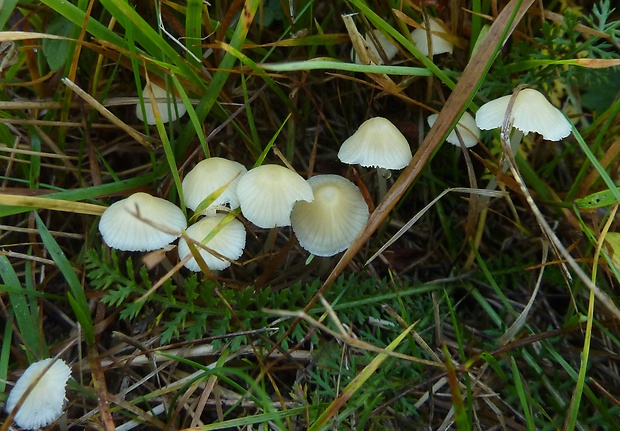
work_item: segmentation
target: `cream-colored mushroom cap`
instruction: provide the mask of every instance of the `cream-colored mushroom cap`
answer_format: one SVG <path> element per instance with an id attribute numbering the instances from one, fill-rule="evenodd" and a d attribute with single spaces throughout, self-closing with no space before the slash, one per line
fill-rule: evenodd
<path id="1" fill-rule="evenodd" d="M 453 53 L 453 44 L 448 40 L 443 38 L 442 35 L 448 36 L 447 31 L 438 20 L 431 18 L 429 20 L 430 24 L 431 38 L 433 54 L 434 55 L 445 53 Z M 421 28 L 417 28 L 411 32 L 411 36 L 412 40 L 418 49 L 425 55 L 429 56 L 427 33 L 426 29 L 423 24 Z"/>
<path id="2" fill-rule="evenodd" d="M 371 31 L 372 35 L 370 33 L 366 33 L 365 38 L 366 43 L 383 65 L 383 59 L 377 46 L 377 42 L 380 45 L 388 60 L 392 60 L 398 52 L 398 47 L 391 42 L 380 30 L 376 29 Z M 352 47 L 352 53 L 351 51 L 352 58 L 356 64 L 362 64 L 354 49 Z"/>
<path id="3" fill-rule="evenodd" d="M 401 132 L 388 120 L 382 117 L 374 117 L 362 123 L 356 132 L 344 141 L 338 153 L 338 157 L 343 163 L 356 164 L 367 167 L 377 167 L 386 169 L 397 170 L 404 168 L 412 160 L 412 153 L 408 142 Z"/>
<path id="4" fill-rule="evenodd" d="M 570 135 L 573 127 L 561 111 L 554 106 L 537 90 L 527 88 L 520 91 L 517 95 L 511 111 L 513 127 L 521 131 L 524 135 L 533 132 L 539 133 L 545 140 L 558 141 Z M 503 123 L 511 96 L 507 95 L 489 102 L 480 107 L 476 115 L 476 123 L 481 130 L 488 130 L 501 127 Z"/>
<path id="5" fill-rule="evenodd" d="M 188 225 L 184 214 L 180 208 L 168 201 L 142 192 L 138 192 L 113 204 L 105 210 L 101 217 L 99 224 L 99 229 L 106 244 L 115 249 L 127 251 L 149 251 L 162 248 L 176 239 L 178 235 L 171 232 L 179 232 Z M 142 220 L 134 215 L 138 213 Z"/>
<path id="6" fill-rule="evenodd" d="M 182 185 L 185 203 L 188 208 L 195 210 L 202 201 L 220 188 L 226 186 L 225 190 L 203 211 L 203 214 L 215 212 L 215 207 L 227 204 L 233 209 L 239 207 L 239 202 L 236 193 L 236 186 L 241 177 L 247 170 L 243 165 L 237 162 L 217 157 L 211 157 L 200 162 L 188 173 L 183 180 Z"/>
<path id="7" fill-rule="evenodd" d="M 347 179 L 337 175 L 319 175 L 308 179 L 314 193 L 314 202 L 296 202 L 291 215 L 292 226 L 301 246 L 312 254 L 319 256 L 332 256 L 348 248 L 364 226 L 369 216 L 368 207 L 359 189 Z"/>
<path id="8" fill-rule="evenodd" d="M 298 201 L 313 201 L 312 188 L 299 174 L 282 166 L 270 164 L 260 166 L 250 170 L 242 176 L 237 185 L 237 194 L 243 215 L 258 227 L 269 228 L 291 225 L 290 216 L 293 205 Z"/>
<path id="9" fill-rule="evenodd" d="M 175 103 L 170 105 L 170 113 L 169 111 L 167 101 L 158 102 L 157 105 L 161 119 L 164 124 L 170 121 L 174 121 L 183 116 L 188 110 L 178 96 Z M 144 104 L 147 124 L 152 125 L 156 124 L 155 116 L 152 105 L 150 101 L 150 94 L 147 87 L 145 87 L 142 92 L 144 100 Z M 156 99 L 165 99 L 169 96 L 166 90 L 151 82 L 153 94 Z M 136 106 L 136 115 L 140 122 L 144 120 L 142 109 L 139 102 Z M 171 94 L 169 97 L 172 102 L 173 98 Z"/>
<path id="10" fill-rule="evenodd" d="M 456 127 L 457 128 L 465 146 L 468 148 L 475 146 L 478 142 L 480 135 L 480 130 L 471 114 L 464 112 Z M 460 143 L 456 132 L 453 130 L 446 139 L 446 141 L 460 148 Z M 427 119 L 428 124 L 432 127 L 436 121 L 438 114 L 432 114 Z"/>
<path id="11" fill-rule="evenodd" d="M 246 242 L 246 232 L 244 226 L 239 220 L 231 219 L 209 240 L 204 244 L 209 248 L 233 261 L 237 260 L 242 255 Z M 187 233 L 189 237 L 201 243 L 227 215 L 219 214 L 214 216 L 204 217 L 187 229 Z M 221 259 L 201 248 L 197 247 L 207 266 L 212 270 L 222 270 L 230 266 L 230 261 Z M 190 252 L 189 248 L 185 239 L 181 238 L 178 245 L 178 251 L 180 259 L 184 259 Z M 185 265 L 188 269 L 197 272 L 201 271 L 198 264 L 193 256 Z"/>
<path id="12" fill-rule="evenodd" d="M 65 399 L 65 386 L 72 372 L 63 360 L 59 359 L 52 363 L 52 357 L 31 364 L 17 381 L 10 393 L 6 405 L 6 411 L 11 414 L 19 401 L 34 382 L 34 385 L 14 417 L 15 423 L 20 427 L 26 429 L 38 429 L 46 426 L 53 422 L 61 416 Z M 45 369 L 51 364 L 50 368 L 45 373 Z"/>

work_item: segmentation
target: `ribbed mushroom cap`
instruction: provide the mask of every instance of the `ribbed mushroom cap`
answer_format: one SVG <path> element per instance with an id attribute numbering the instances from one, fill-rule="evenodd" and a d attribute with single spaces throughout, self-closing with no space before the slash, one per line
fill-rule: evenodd
<path id="1" fill-rule="evenodd" d="M 337 175 L 319 175 L 308 179 L 314 193 L 314 202 L 296 202 L 291 215 L 292 226 L 301 246 L 312 254 L 319 256 L 332 256 L 346 249 L 357 236 L 365 224 L 369 216 L 368 207 L 359 189 L 347 179 Z"/>
<path id="2" fill-rule="evenodd" d="M 101 217 L 99 224 L 99 229 L 106 244 L 115 249 L 127 251 L 150 251 L 162 248 L 176 239 L 176 235 L 159 230 L 158 225 L 171 231 L 179 232 L 188 225 L 184 214 L 180 208 L 166 200 L 152 196 L 142 192 L 138 192 L 113 204 L 105 210 Z M 137 218 L 134 214 L 139 214 L 141 218 L 153 223 L 153 225 Z"/>
<path id="3" fill-rule="evenodd" d="M 169 114 L 168 103 L 163 101 L 157 103 L 158 110 L 162 121 L 164 124 L 170 121 L 174 121 L 183 116 L 187 111 L 187 109 L 181 100 L 177 96 L 175 104 L 170 106 L 170 116 Z M 150 101 L 150 94 L 146 86 L 142 91 L 143 95 L 147 124 L 152 125 L 156 124 L 155 116 L 152 105 Z M 156 99 L 166 99 L 168 96 L 166 90 L 153 83 L 151 83 L 153 94 Z M 141 121 L 145 120 L 144 119 L 141 106 L 138 102 L 136 106 L 136 116 Z M 170 100 L 172 100 L 173 96 L 170 96 Z"/>
<path id="4" fill-rule="evenodd" d="M 464 145 L 468 148 L 475 146 L 478 142 L 480 135 L 480 131 L 473 117 L 468 112 L 464 112 L 456 127 L 458 130 L 463 140 Z M 446 139 L 446 141 L 460 148 L 460 143 L 456 132 L 453 130 Z M 429 126 L 433 126 L 439 114 L 432 114 L 427 119 Z"/>
<path id="5" fill-rule="evenodd" d="M 223 226 L 219 232 L 212 238 L 204 244 L 211 249 L 233 261 L 237 260 L 242 255 L 246 240 L 246 232 L 242 223 L 236 219 L 232 219 Z M 218 214 L 214 216 L 204 217 L 187 229 L 187 234 L 194 240 L 201 242 L 211 233 L 226 216 L 223 214 Z M 208 267 L 212 270 L 221 270 L 230 266 L 230 261 L 221 259 L 201 248 L 197 248 L 200 254 Z M 184 259 L 190 252 L 189 248 L 185 239 L 182 237 L 179 241 L 178 248 L 179 258 Z M 198 264 L 193 256 L 185 265 L 188 269 L 197 272 L 201 271 Z"/>
<path id="6" fill-rule="evenodd" d="M 18 380 L 9 395 L 5 408 L 8 413 L 12 412 L 21 398 L 33 382 L 37 382 L 24 401 L 14 417 L 15 423 L 20 427 L 26 429 L 38 429 L 46 426 L 53 422 L 61 416 L 63 404 L 65 399 L 65 386 L 71 374 L 71 370 L 62 359 L 56 360 L 46 372 L 42 374 L 47 367 L 52 363 L 53 359 L 49 358 L 31 364 Z"/>
<path id="7" fill-rule="evenodd" d="M 287 226 L 291 225 L 290 216 L 293 205 L 298 201 L 313 201 L 312 188 L 300 175 L 282 166 L 269 164 L 253 168 L 243 175 L 237 185 L 237 194 L 243 215 L 258 227 L 265 228 L 271 228 L 281 226 Z"/>
<path id="8" fill-rule="evenodd" d="M 356 132 L 344 141 L 338 153 L 338 157 L 343 163 L 356 164 L 367 167 L 377 167 L 386 169 L 397 170 L 404 168 L 412 160 L 412 153 L 408 142 L 401 132 L 388 120 L 382 117 L 374 117 L 362 123 Z"/>
<path id="9" fill-rule="evenodd" d="M 545 140 L 558 141 L 570 135 L 573 127 L 561 111 L 554 106 L 537 90 L 527 88 L 520 91 L 516 98 L 511 111 L 513 127 L 521 131 L 524 135 L 533 132 L 539 133 Z M 488 130 L 501 127 L 503 123 L 511 96 L 507 95 L 489 102 L 480 107 L 476 115 L 476 123 L 481 130 Z"/>
<path id="10" fill-rule="evenodd" d="M 444 27 L 437 20 L 430 18 L 429 20 L 430 24 L 431 38 L 433 54 L 434 55 L 445 53 L 453 53 L 453 43 L 444 38 L 440 35 L 448 33 L 447 32 Z M 422 28 L 417 28 L 411 32 L 411 36 L 412 40 L 418 49 L 425 55 L 429 56 L 428 45 L 427 32 L 423 23 Z"/>
<path id="11" fill-rule="evenodd" d="M 378 48 L 376 43 L 374 41 L 376 38 L 377 43 L 380 44 L 383 51 L 388 60 L 392 60 L 398 52 L 398 47 L 391 42 L 379 29 L 375 29 L 371 31 L 372 35 L 370 33 L 366 33 L 365 38 L 366 43 L 380 61 L 381 64 L 383 64 L 383 59 Z M 352 58 L 356 64 L 362 64 L 354 49 L 352 47 L 352 53 L 351 51 Z"/>
<path id="12" fill-rule="evenodd" d="M 217 190 L 227 185 L 226 189 L 215 200 L 203 213 L 211 213 L 215 211 L 214 207 L 229 204 L 232 209 L 239 207 L 239 202 L 236 193 L 237 184 L 241 177 L 247 170 L 243 165 L 237 162 L 217 157 L 211 157 L 200 162 L 186 175 L 182 183 L 183 192 L 186 206 L 194 211 L 202 201 Z"/>

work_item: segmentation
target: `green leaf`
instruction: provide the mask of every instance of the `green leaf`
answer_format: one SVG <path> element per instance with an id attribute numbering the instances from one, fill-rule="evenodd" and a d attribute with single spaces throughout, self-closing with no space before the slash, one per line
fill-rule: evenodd
<path id="1" fill-rule="evenodd" d="M 42 50 L 51 71 L 56 72 L 66 64 L 71 48 L 71 43 L 69 40 L 47 39 L 43 39 L 41 43 L 42 45 Z M 58 15 L 52 18 L 46 27 L 46 33 L 69 38 L 71 37 L 75 27 L 71 22 L 62 16 Z"/>

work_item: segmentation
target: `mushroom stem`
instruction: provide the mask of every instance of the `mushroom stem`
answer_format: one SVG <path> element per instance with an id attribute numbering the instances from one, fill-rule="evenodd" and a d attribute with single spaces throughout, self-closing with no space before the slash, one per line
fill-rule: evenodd
<path id="1" fill-rule="evenodd" d="M 387 192 L 387 179 L 391 178 L 391 171 L 387 169 L 383 168 L 378 168 L 377 173 L 379 193 L 379 200 L 383 199 Z"/>

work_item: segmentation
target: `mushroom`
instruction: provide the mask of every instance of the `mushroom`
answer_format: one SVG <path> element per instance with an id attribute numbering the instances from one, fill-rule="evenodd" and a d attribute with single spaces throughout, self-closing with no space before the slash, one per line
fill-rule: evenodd
<path id="1" fill-rule="evenodd" d="M 287 226 L 291 224 L 290 215 L 293 205 L 298 201 L 306 201 L 311 202 L 313 198 L 312 188 L 300 175 L 290 169 L 277 165 L 269 164 L 253 168 L 243 175 L 237 185 L 237 194 L 243 215 L 258 227 L 267 228 L 282 226 Z"/>
<path id="2" fill-rule="evenodd" d="M 344 141 L 338 153 L 338 157 L 343 163 L 352 164 L 359 164 L 366 167 L 375 167 L 393 170 L 399 170 L 408 165 L 412 158 L 410 146 L 403 134 L 387 119 L 382 117 L 374 117 L 362 123 L 354 134 Z"/>
<path id="3" fill-rule="evenodd" d="M 449 35 L 442 22 L 433 18 L 429 18 L 431 39 L 432 54 L 436 55 L 444 53 L 453 53 L 453 43 L 441 36 L 443 35 L 448 36 Z M 423 24 L 420 28 L 417 28 L 412 31 L 411 36 L 412 40 L 416 46 L 424 55 L 428 56 L 429 52 L 428 33 L 426 28 Z"/>
<path id="4" fill-rule="evenodd" d="M 222 270 L 229 267 L 232 261 L 236 260 L 242 255 L 246 240 L 246 232 L 244 226 L 239 220 L 233 219 L 226 222 L 219 230 L 215 231 L 219 224 L 223 221 L 226 216 L 225 214 L 218 214 L 214 216 L 204 217 L 196 223 L 189 227 L 186 232 L 189 237 L 197 241 L 202 243 L 210 249 L 231 260 L 222 259 L 202 248 L 198 248 L 200 254 L 208 267 L 212 270 Z M 183 259 L 190 254 L 190 250 L 185 238 L 180 238 L 178 246 L 179 259 Z M 200 267 L 193 256 L 185 265 L 185 267 L 195 272 L 200 272 Z M 207 237 L 212 237 L 205 242 L 203 242 Z"/>
<path id="5" fill-rule="evenodd" d="M 163 123 L 176 120 L 184 115 L 188 111 L 182 101 L 177 101 L 173 104 L 169 104 L 167 100 L 163 102 L 158 102 L 157 105 L 160 117 Z M 144 100 L 144 111 L 146 115 L 146 121 L 148 125 L 152 125 L 156 124 L 154 111 L 151 103 L 147 86 L 145 86 L 142 92 Z M 169 95 L 166 90 L 151 82 L 151 87 L 153 94 L 156 99 L 172 99 L 172 95 Z M 143 111 L 140 102 L 136 106 L 136 116 L 140 121 L 144 121 Z"/>
<path id="6" fill-rule="evenodd" d="M 314 200 L 310 202 L 297 202 L 293 208 L 291 215 L 292 227 L 302 247 L 314 255 L 319 256 L 332 256 L 350 246 L 365 224 L 369 216 L 368 208 L 362 195 L 358 188 L 346 178 L 336 175 L 318 175 L 308 180 L 314 194 Z"/>
<path id="7" fill-rule="evenodd" d="M 209 196 L 215 193 L 222 188 L 226 188 L 201 212 L 204 214 L 214 214 L 217 206 L 229 204 L 232 209 L 239 207 L 239 202 L 236 193 L 236 187 L 240 178 L 247 170 L 243 165 L 237 162 L 217 157 L 211 157 L 200 162 L 186 175 L 182 183 L 182 187 L 186 206 L 192 210 L 196 210 L 201 203 Z"/>
<path id="8" fill-rule="evenodd" d="M 176 239 L 179 232 L 188 225 L 183 211 L 175 205 L 168 201 L 142 192 L 138 192 L 113 204 L 104 211 L 99 222 L 99 229 L 106 244 L 115 249 L 127 251 L 150 251 L 162 248 Z"/>
<path id="9" fill-rule="evenodd" d="M 530 88 L 526 88 L 519 91 L 514 101 L 509 120 L 513 126 L 525 135 L 531 132 L 540 133 L 545 140 L 558 141 L 568 136 L 572 130 L 572 126 L 561 111 L 551 104 L 539 91 Z M 509 103 L 512 96 L 508 95 L 489 102 L 480 107 L 476 115 L 476 123 L 480 129 L 487 130 L 501 127 L 505 119 Z"/>
<path id="10" fill-rule="evenodd" d="M 456 125 L 455 129 L 457 129 L 461 137 L 466 148 L 470 148 L 476 145 L 480 136 L 480 130 L 471 114 L 464 112 L 461 118 Z M 455 130 L 453 130 L 446 139 L 446 141 L 460 148 L 460 142 Z M 439 114 L 432 114 L 427 119 L 429 126 L 433 126 Z"/>
<path id="11" fill-rule="evenodd" d="M 65 390 L 66 384 L 71 374 L 71 370 L 63 360 L 59 359 L 47 358 L 31 364 L 18 380 L 9 395 L 6 404 L 6 410 L 9 414 L 14 410 L 20 400 L 25 397 L 19 409 L 14 416 L 14 422 L 20 427 L 26 429 L 38 429 L 46 426 L 53 422 L 61 416 L 65 399 Z"/>
<path id="12" fill-rule="evenodd" d="M 366 43 L 377 59 L 379 59 L 380 64 L 384 64 L 383 56 L 380 53 L 380 48 L 383 52 L 387 60 L 392 60 L 398 52 L 398 47 L 392 43 L 379 29 L 374 29 L 367 33 L 364 38 Z M 354 48 L 352 48 L 351 57 L 356 64 L 361 64 L 360 58 L 356 53 Z"/>

